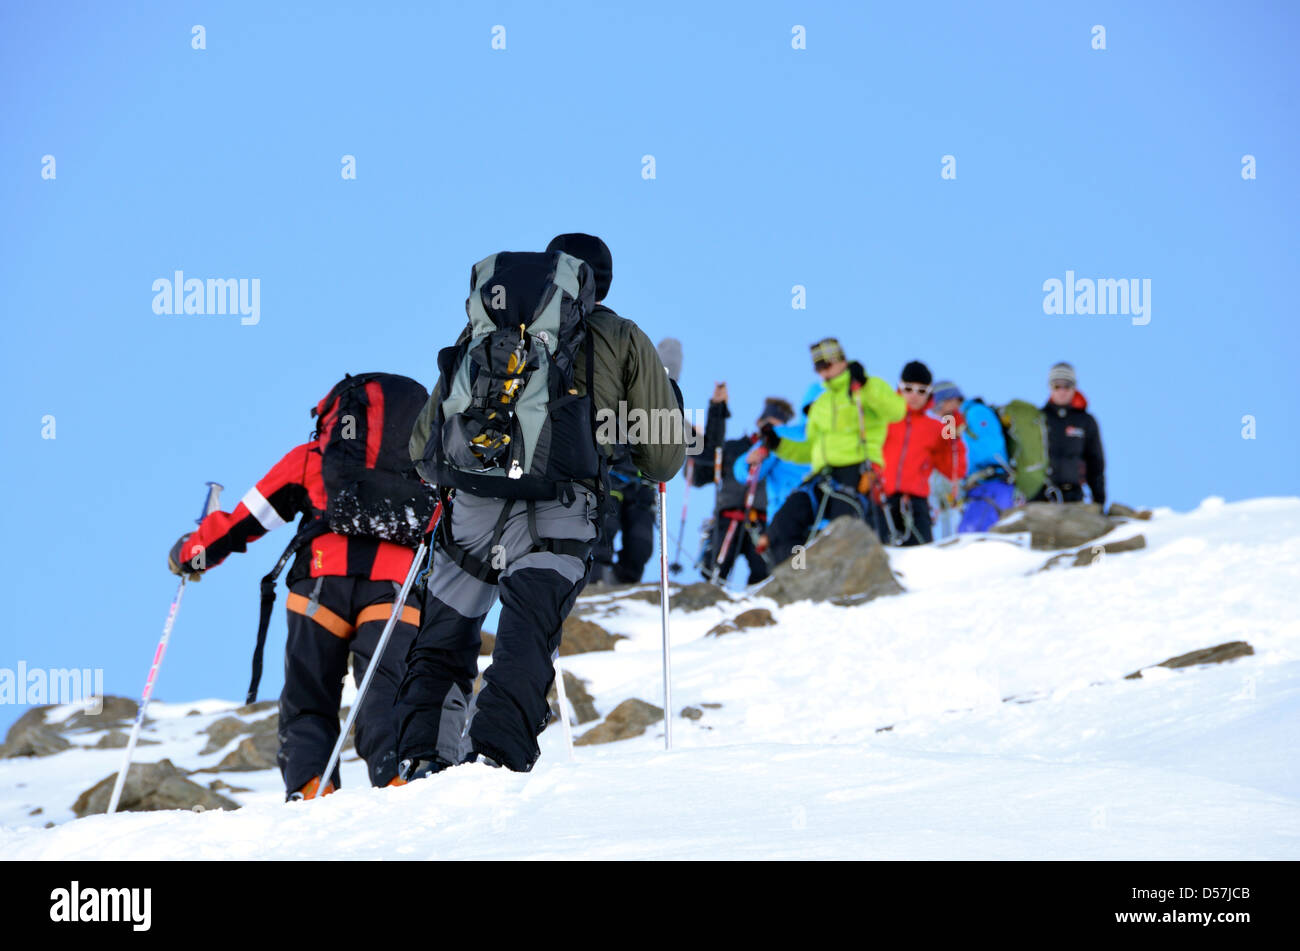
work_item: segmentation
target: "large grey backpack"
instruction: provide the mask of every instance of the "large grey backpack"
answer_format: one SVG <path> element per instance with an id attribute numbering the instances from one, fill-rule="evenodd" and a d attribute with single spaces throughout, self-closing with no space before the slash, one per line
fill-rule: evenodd
<path id="1" fill-rule="evenodd" d="M 430 401 L 434 411 L 418 468 L 423 478 L 444 488 L 458 488 L 478 496 L 521 499 L 555 499 L 566 483 L 602 478 L 602 458 L 596 446 L 591 378 L 593 366 L 587 317 L 593 308 L 594 278 L 590 265 L 561 251 L 546 252 L 500 252 L 474 264 L 466 307 L 469 323 L 455 345 L 441 350 L 438 359 L 440 376 Z M 574 377 L 576 353 L 585 346 L 586 388 L 580 396 Z"/>

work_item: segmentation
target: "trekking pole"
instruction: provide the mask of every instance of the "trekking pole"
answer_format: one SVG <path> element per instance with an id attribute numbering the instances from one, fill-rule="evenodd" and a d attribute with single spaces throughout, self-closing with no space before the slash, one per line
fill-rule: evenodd
<path id="1" fill-rule="evenodd" d="M 553 662 L 556 673 L 557 697 L 563 729 L 568 758 L 570 762 L 574 760 L 574 752 L 572 734 L 572 728 L 569 721 L 569 709 L 563 671 L 559 657 L 558 647 Z"/>
<path id="2" fill-rule="evenodd" d="M 658 485 L 659 505 L 661 580 L 661 600 L 663 643 L 663 671 L 665 738 L 665 748 L 670 751 L 672 746 L 671 731 L 672 718 L 670 658 L 669 613 L 669 596 L 666 515 L 666 484 L 661 481 Z"/>
<path id="3" fill-rule="evenodd" d="M 389 618 L 373 652 L 353 703 L 317 787 L 317 791 L 309 798 L 320 796 L 328 783 L 337 765 L 347 736 L 352 727 L 370 683 L 378 668 L 384 651 L 394 629 L 403 612 L 410 590 L 422 568 L 421 564 L 429 543 L 427 538 L 422 540 L 414 555 L 407 575 L 395 601 Z M 430 523 L 430 530 L 436 525 L 441 515 L 442 507 L 440 501 L 435 507 Z"/>
<path id="4" fill-rule="evenodd" d="M 716 559 L 710 582 L 716 584 L 720 576 L 722 565 L 725 561 L 740 520 L 732 520 L 732 524 L 728 528 Z M 752 507 L 757 485 L 758 464 L 751 464 L 750 473 L 746 483 L 746 492 L 741 520 L 747 519 L 749 512 Z"/>
<path id="5" fill-rule="evenodd" d="M 686 478 L 686 486 L 684 490 L 682 510 L 679 531 L 676 542 L 676 548 L 673 561 L 669 566 L 670 573 L 677 574 L 683 569 L 680 560 L 682 543 L 687 519 L 687 507 L 693 479 L 694 457 L 688 457 L 685 470 Z"/>
<path id="6" fill-rule="evenodd" d="M 188 578 L 182 569 L 181 579 L 171 604 L 161 637 L 158 643 L 126 749 L 124 759 L 114 784 L 106 814 L 114 814 L 118 806 L 134 749 L 137 743 L 156 677 L 170 637 Z M 219 496 L 224 486 L 210 480 L 201 515 L 195 522 L 200 525 L 207 515 L 219 508 Z"/>

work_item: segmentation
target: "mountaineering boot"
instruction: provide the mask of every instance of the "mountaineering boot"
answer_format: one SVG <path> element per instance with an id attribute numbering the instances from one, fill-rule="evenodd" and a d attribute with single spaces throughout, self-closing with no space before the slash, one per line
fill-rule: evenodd
<path id="1" fill-rule="evenodd" d="M 403 784 L 430 776 L 446 769 L 453 764 L 449 763 L 435 755 L 432 759 L 404 759 L 398 765 L 398 778 Z"/>
<path id="2" fill-rule="evenodd" d="M 317 794 L 320 784 L 320 777 L 314 777 L 298 790 L 288 793 L 286 797 L 286 802 L 290 802 L 306 800 L 317 798 Z M 333 783 L 326 783 L 324 790 L 320 792 L 320 796 L 326 796 L 336 791 Z"/>

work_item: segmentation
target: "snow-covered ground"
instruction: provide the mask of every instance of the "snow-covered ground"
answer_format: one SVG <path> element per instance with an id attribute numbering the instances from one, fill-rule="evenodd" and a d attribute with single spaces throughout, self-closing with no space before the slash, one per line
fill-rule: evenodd
<path id="1" fill-rule="evenodd" d="M 354 755 L 344 759 L 344 791 L 317 802 L 286 804 L 274 771 L 203 774 L 252 791 L 230 795 L 244 806 L 231 813 L 142 812 L 69 821 L 75 795 L 117 768 L 121 750 L 73 750 L 44 758 L 0 761 L 0 854 L 7 858 L 1299 858 L 1300 854 L 1300 614 L 1293 599 L 1300 584 L 1300 499 L 1263 499 L 1231 504 L 1212 499 L 1186 515 L 1164 510 L 1115 531 L 1115 539 L 1142 532 L 1147 549 L 1107 556 L 1094 566 L 1037 572 L 1049 555 L 996 541 L 890 552 L 907 594 L 853 607 L 806 604 L 780 608 L 761 598 L 673 616 L 673 706 L 702 709 L 700 719 L 673 718 L 674 750 L 664 752 L 662 725 L 635 739 L 578 749 L 568 762 L 558 724 L 542 735 L 543 757 L 531 775 L 470 765 L 397 789 L 371 790 Z M 602 716 L 628 697 L 662 704 L 659 612 L 654 604 L 606 598 L 591 619 L 628 638 L 616 650 L 565 657 L 566 668 L 585 680 Z M 187 769 L 215 765 L 236 743 L 202 758 L 200 730 L 236 704 L 204 701 L 153 706 L 140 762 L 168 757 Z M 1249 641 L 1256 654 L 1225 664 L 1123 676 L 1188 651 L 1237 640 Z M 755 605 L 773 609 L 778 624 L 705 638 L 711 626 Z"/>

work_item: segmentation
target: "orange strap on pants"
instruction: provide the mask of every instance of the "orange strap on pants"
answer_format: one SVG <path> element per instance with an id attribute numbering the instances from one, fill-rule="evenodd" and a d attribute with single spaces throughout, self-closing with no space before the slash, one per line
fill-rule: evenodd
<path id="1" fill-rule="evenodd" d="M 313 612 L 309 612 L 310 599 L 301 594 L 292 592 L 288 596 L 286 604 L 288 610 L 310 618 L 327 631 L 337 637 L 347 639 L 353 635 L 357 627 L 372 621 L 387 621 L 392 613 L 393 603 L 370 605 L 360 611 L 352 623 L 318 602 Z M 406 604 L 398 621 L 418 626 L 420 621 L 420 611 L 416 608 Z"/>

